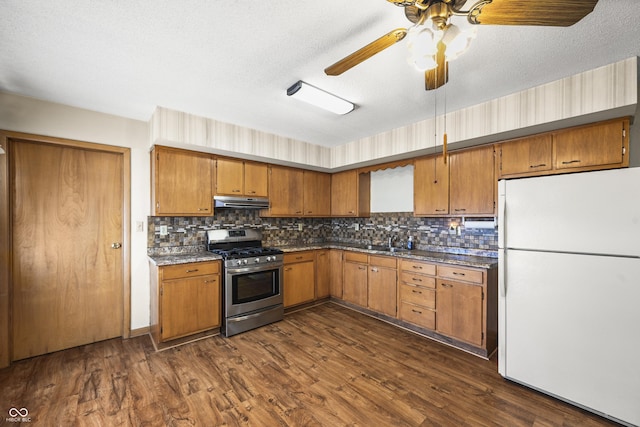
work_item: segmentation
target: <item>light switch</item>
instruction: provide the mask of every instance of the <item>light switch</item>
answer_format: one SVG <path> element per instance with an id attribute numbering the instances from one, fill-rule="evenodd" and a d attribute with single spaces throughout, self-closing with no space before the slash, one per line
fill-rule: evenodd
<path id="1" fill-rule="evenodd" d="M 160 228 L 160 236 L 166 236 L 168 233 L 168 229 L 166 225 L 161 225 Z"/>
<path id="2" fill-rule="evenodd" d="M 142 221 L 137 221 L 136 224 L 136 232 L 143 232 L 144 230 L 144 222 Z"/>

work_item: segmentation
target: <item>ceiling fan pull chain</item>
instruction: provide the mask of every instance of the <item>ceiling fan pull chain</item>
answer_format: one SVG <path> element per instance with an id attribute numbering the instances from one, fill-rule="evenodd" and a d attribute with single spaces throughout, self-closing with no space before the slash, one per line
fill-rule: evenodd
<path id="1" fill-rule="evenodd" d="M 443 156 L 444 164 L 448 163 L 447 162 L 447 126 L 446 128 L 447 120 L 447 88 L 445 84 L 444 95 L 445 98 L 444 103 L 444 122 L 443 145 Z M 444 67 L 445 71 L 444 72 L 448 75 L 448 62 L 445 62 Z"/>

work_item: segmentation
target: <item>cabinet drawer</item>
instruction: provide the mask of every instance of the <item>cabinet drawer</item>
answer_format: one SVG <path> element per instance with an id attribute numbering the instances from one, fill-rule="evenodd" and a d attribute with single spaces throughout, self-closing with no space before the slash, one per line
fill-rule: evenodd
<path id="1" fill-rule="evenodd" d="M 296 263 L 298 262 L 315 261 L 315 251 L 305 251 L 303 252 L 296 252 L 284 254 L 284 264 Z"/>
<path id="2" fill-rule="evenodd" d="M 162 279 L 167 280 L 212 274 L 216 274 L 220 272 L 220 261 L 215 261 L 213 262 L 201 262 L 182 264 L 162 267 Z"/>
<path id="3" fill-rule="evenodd" d="M 436 285 L 436 281 L 434 277 L 431 277 L 420 274 L 416 274 L 408 271 L 400 271 L 400 280 L 405 283 L 420 286 L 422 286 L 435 289 Z"/>
<path id="4" fill-rule="evenodd" d="M 402 259 L 400 262 L 401 270 L 423 274 L 436 275 L 436 265 L 428 263 L 412 260 Z"/>
<path id="5" fill-rule="evenodd" d="M 349 252 L 345 252 L 344 255 L 344 260 L 348 262 L 367 263 L 368 263 L 368 255 L 364 253 Z"/>
<path id="6" fill-rule="evenodd" d="M 435 290 L 413 285 L 402 284 L 400 287 L 400 298 L 403 303 L 406 302 L 424 307 L 435 309 L 436 294 Z"/>
<path id="7" fill-rule="evenodd" d="M 369 256 L 369 265 L 396 269 L 397 267 L 396 259 L 391 257 L 379 256 Z"/>
<path id="8" fill-rule="evenodd" d="M 438 276 L 444 278 L 453 279 L 453 280 L 469 282 L 482 284 L 484 280 L 484 275 L 483 271 L 467 269 L 465 268 L 446 266 L 438 266 Z"/>
<path id="9" fill-rule="evenodd" d="M 400 303 L 400 318 L 405 321 L 430 329 L 435 329 L 436 313 L 429 309 L 414 305 L 403 302 Z"/>

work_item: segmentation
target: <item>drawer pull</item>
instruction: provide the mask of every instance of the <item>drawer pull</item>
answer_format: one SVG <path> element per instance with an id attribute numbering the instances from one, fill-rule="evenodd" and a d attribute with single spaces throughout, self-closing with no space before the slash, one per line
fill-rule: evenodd
<path id="1" fill-rule="evenodd" d="M 361 270 L 365 270 L 366 268 L 362 266 L 359 266 L 358 269 Z"/>
<path id="2" fill-rule="evenodd" d="M 417 265 L 413 265 L 412 268 L 416 269 L 420 269 L 420 270 L 424 267 Z"/>
<path id="3" fill-rule="evenodd" d="M 198 208 L 198 211 L 209 211 L 209 208 Z"/>
<path id="4" fill-rule="evenodd" d="M 214 283 L 218 281 L 214 279 L 215 280 L 206 280 L 204 281 L 205 285 L 207 283 Z"/>
<path id="5" fill-rule="evenodd" d="M 298 259 L 303 259 L 303 256 L 295 256 L 297 257 L 294 259 L 300 260 Z"/>
<path id="6" fill-rule="evenodd" d="M 461 208 L 457 209 L 454 209 L 455 212 L 465 212 L 466 210 L 466 208 Z"/>
<path id="7" fill-rule="evenodd" d="M 413 293 L 422 294 L 422 292 L 417 290 L 412 290 Z"/>
<path id="8" fill-rule="evenodd" d="M 568 164 L 579 163 L 582 161 L 580 160 L 574 160 L 576 159 L 568 161 L 563 161 L 562 164 Z"/>
<path id="9" fill-rule="evenodd" d="M 372 267 L 371 271 L 374 272 L 378 272 L 378 269 L 374 267 Z"/>
<path id="10" fill-rule="evenodd" d="M 412 278 L 412 280 L 418 282 L 422 282 L 422 279 L 417 278 L 413 277 L 415 278 Z"/>
<path id="11" fill-rule="evenodd" d="M 186 270 L 186 273 L 190 273 L 197 272 L 200 270 L 198 269 L 193 269 L 189 270 L 190 269 Z"/>
<path id="12" fill-rule="evenodd" d="M 448 288 L 452 288 L 453 286 L 454 285 L 444 283 L 440 284 L 443 286 L 441 287 Z"/>
<path id="13" fill-rule="evenodd" d="M 543 163 L 543 164 L 532 165 L 528 166 L 531 168 L 535 168 L 544 167 L 547 165 Z"/>
<path id="14" fill-rule="evenodd" d="M 453 272 L 453 275 L 459 276 L 463 276 L 467 275 L 465 273 Z"/>
<path id="15" fill-rule="evenodd" d="M 288 267 L 288 268 L 283 269 L 286 271 L 291 271 L 294 269 L 292 267 Z"/>
<path id="16" fill-rule="evenodd" d="M 444 212 L 447 210 L 445 209 L 436 209 L 435 212 Z"/>
<path id="17" fill-rule="evenodd" d="M 422 314 L 422 311 L 417 310 L 413 309 L 412 308 L 412 312 L 419 314 Z"/>

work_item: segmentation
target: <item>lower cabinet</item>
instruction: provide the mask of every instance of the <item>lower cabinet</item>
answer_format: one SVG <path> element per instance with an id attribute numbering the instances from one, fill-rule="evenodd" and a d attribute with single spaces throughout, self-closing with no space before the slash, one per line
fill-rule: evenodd
<path id="1" fill-rule="evenodd" d="M 153 340 L 157 344 L 194 334 L 218 327 L 221 323 L 221 290 L 220 261 L 212 261 L 165 266 L 156 266 L 151 263 L 151 314 L 150 327 Z"/>
<path id="2" fill-rule="evenodd" d="M 316 250 L 316 261 L 315 270 L 316 276 L 316 298 L 318 299 L 330 297 L 331 269 L 330 250 Z"/>
<path id="3" fill-rule="evenodd" d="M 344 251 L 337 249 L 331 249 L 329 252 L 329 256 L 330 260 L 329 264 L 330 272 L 330 296 L 341 299 L 343 298 L 343 257 Z"/>
<path id="4" fill-rule="evenodd" d="M 344 262 L 343 267 L 344 271 L 343 292 L 343 299 L 348 302 L 367 308 L 368 298 L 367 293 L 368 271 L 368 255 L 363 253 L 344 252 Z"/>
<path id="5" fill-rule="evenodd" d="M 443 334 L 477 346 L 482 346 L 484 340 L 483 321 L 483 304 L 484 294 L 481 286 L 446 280 L 438 279 L 437 298 L 438 304 L 437 331 Z"/>
<path id="6" fill-rule="evenodd" d="M 435 330 L 436 324 L 436 265 L 434 264 L 410 260 L 400 260 L 400 267 L 399 302 L 400 300 L 399 315 L 400 319 L 424 328 Z"/>
<path id="7" fill-rule="evenodd" d="M 392 317 L 396 317 L 397 311 L 397 275 L 396 258 L 380 256 L 369 256 L 369 262 L 367 280 L 368 278 L 368 293 L 367 302 L 368 308 L 375 311 Z"/>
<path id="8" fill-rule="evenodd" d="M 285 308 L 313 301 L 315 298 L 315 289 L 316 285 L 315 274 L 315 251 L 303 251 L 299 252 L 285 253 L 284 258 L 283 275 L 284 305 Z"/>

